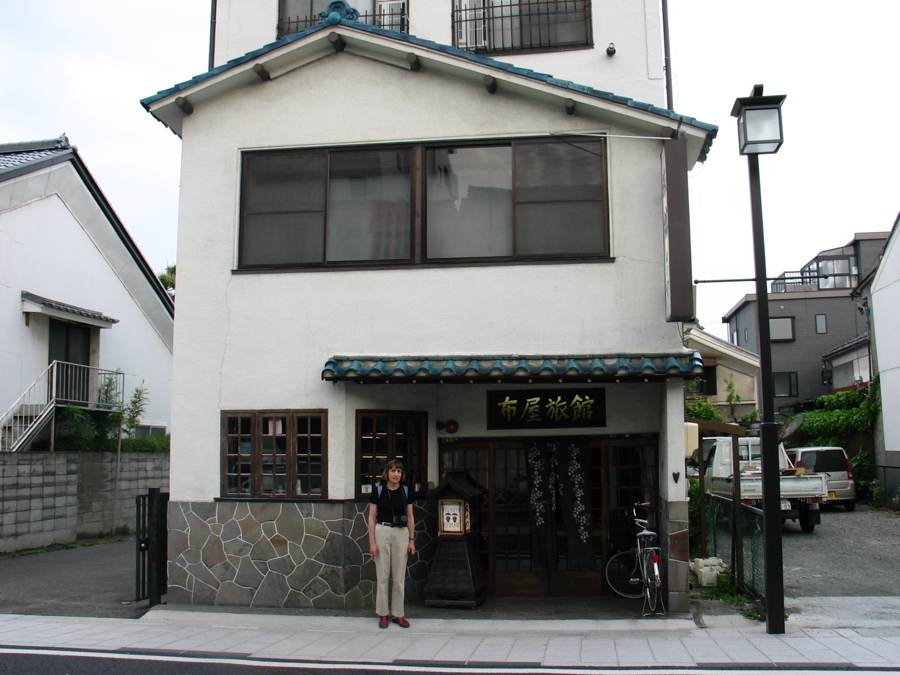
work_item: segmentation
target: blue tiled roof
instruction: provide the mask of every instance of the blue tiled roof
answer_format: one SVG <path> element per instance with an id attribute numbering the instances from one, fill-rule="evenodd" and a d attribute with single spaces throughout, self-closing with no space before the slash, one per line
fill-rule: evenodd
<path id="1" fill-rule="evenodd" d="M 698 352 L 679 354 L 642 354 L 547 356 L 420 356 L 398 357 L 356 356 L 335 356 L 328 360 L 322 373 L 323 380 L 350 380 L 362 382 L 396 382 L 419 383 L 442 381 L 454 382 L 541 381 L 560 379 L 581 382 L 593 377 L 598 381 L 607 381 L 619 378 L 639 378 L 677 376 L 687 377 L 703 373 L 703 360 Z"/>
<path id="2" fill-rule="evenodd" d="M 284 46 L 305 38 L 317 32 L 330 29 L 337 25 L 343 26 L 465 59 L 471 62 L 530 78 L 559 88 L 626 106 L 704 130 L 708 133 L 698 160 L 704 161 L 718 131 L 718 127 L 667 109 L 555 77 L 443 44 L 359 22 L 342 19 L 316 25 L 297 33 L 287 36 L 185 81 L 141 100 L 141 104 L 147 109 L 154 103 L 236 67 L 254 60 Z"/>

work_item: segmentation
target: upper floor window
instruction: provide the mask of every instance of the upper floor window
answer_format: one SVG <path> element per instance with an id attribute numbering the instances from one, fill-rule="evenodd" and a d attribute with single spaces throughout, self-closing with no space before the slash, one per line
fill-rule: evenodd
<path id="1" fill-rule="evenodd" d="M 687 393 L 691 395 L 716 396 L 717 392 L 717 365 L 708 365 L 707 360 L 704 360 L 703 372 L 703 376 L 687 382 Z"/>
<path id="2" fill-rule="evenodd" d="M 312 267 L 434 263 L 480 260 L 500 262 L 517 260 L 607 257 L 609 252 L 606 199 L 605 144 L 602 139 L 580 140 L 525 140 L 478 145 L 404 146 L 377 149 L 280 151 L 245 153 L 243 160 L 239 268 Z"/>
<path id="3" fill-rule="evenodd" d="M 406 0 L 357 0 L 350 5 L 359 13 L 359 22 L 403 33 L 409 33 L 409 24 Z M 331 0 L 279 0 L 278 39 L 301 31 L 323 22 L 320 13 L 324 12 Z"/>
<path id="4" fill-rule="evenodd" d="M 816 334 L 823 334 L 827 333 L 827 315 L 823 314 L 816 314 L 815 317 Z"/>
<path id="5" fill-rule="evenodd" d="M 222 413 L 222 495 L 226 497 L 271 498 L 327 498 L 327 417 L 325 411 L 246 411 Z"/>
<path id="6" fill-rule="evenodd" d="M 776 318 L 770 318 L 770 337 L 771 341 L 791 341 L 795 339 L 794 334 L 793 317 L 780 317 Z"/>
<path id="7" fill-rule="evenodd" d="M 775 397 L 798 397 L 798 376 L 797 372 L 773 372 L 773 388 Z"/>
<path id="8" fill-rule="evenodd" d="M 492 53 L 542 51 L 590 46 L 592 42 L 591 29 L 591 9 L 590 0 L 456 0 L 453 15 L 455 41 L 458 48 L 476 52 Z"/>

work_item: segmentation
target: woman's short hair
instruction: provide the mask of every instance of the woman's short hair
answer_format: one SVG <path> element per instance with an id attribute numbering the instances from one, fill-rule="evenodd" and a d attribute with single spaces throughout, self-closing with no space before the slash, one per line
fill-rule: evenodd
<path id="1" fill-rule="evenodd" d="M 389 471 L 392 469 L 397 468 L 401 469 L 402 473 L 400 483 L 403 483 L 406 479 L 406 471 L 403 462 L 395 459 L 387 462 L 381 476 L 385 484 L 389 479 Z"/>

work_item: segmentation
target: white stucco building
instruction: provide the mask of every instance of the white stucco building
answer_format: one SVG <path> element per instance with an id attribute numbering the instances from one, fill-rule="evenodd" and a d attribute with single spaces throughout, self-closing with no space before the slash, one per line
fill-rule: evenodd
<path id="1" fill-rule="evenodd" d="M 696 383 L 693 393 L 705 396 L 715 405 L 722 416 L 727 422 L 736 422 L 730 419 L 732 412 L 731 405 L 728 400 L 729 392 L 729 382 L 733 383 L 735 396 L 741 400 L 735 403 L 734 413 L 738 418 L 758 409 L 757 396 L 757 375 L 759 371 L 759 356 L 704 331 L 699 326 L 693 326 L 686 335 L 685 344 L 690 348 L 698 351 L 703 359 L 703 370 L 702 381 Z"/>
<path id="2" fill-rule="evenodd" d="M 106 374 L 119 370 L 123 375 L 117 384 L 126 401 L 134 387 L 143 385 L 150 394 L 140 433 L 166 433 L 169 427 L 174 305 L 76 152 L 64 136 L 57 139 L 0 145 L 0 374 L 0 408 L 3 451 L 29 449 L 36 436 L 46 437 L 50 413 L 59 405 L 70 404 L 85 408 L 102 408 L 102 387 L 112 381 Z"/>
<path id="3" fill-rule="evenodd" d="M 874 275 L 867 282 L 864 295 L 867 299 L 867 305 L 860 307 L 869 320 L 869 350 L 872 354 L 874 371 L 880 376 L 881 404 L 881 437 L 876 439 L 876 463 L 892 467 L 900 467 L 900 391 L 900 347 L 896 338 L 897 332 L 900 327 L 900 314 L 897 310 L 900 305 L 900 244 L 897 239 L 900 228 L 900 216 L 895 222 Z M 896 494 L 900 486 L 900 468 L 887 472 L 885 479 L 890 494 Z"/>
<path id="4" fill-rule="evenodd" d="M 634 541 L 626 509 L 646 500 L 666 553 L 668 602 L 678 612 L 689 608 L 686 482 L 684 478 L 683 384 L 703 368 L 698 353 L 683 346 L 681 321 L 693 319 L 686 173 L 709 149 L 717 128 L 665 109 L 658 3 L 608 3 L 581 14 L 581 42 L 568 52 L 546 46 L 495 60 L 482 55 L 487 38 L 452 30 L 443 4 L 409 3 L 402 33 L 362 23 L 340 2 L 329 6 L 326 20 L 276 41 L 276 27 L 290 2 L 218 1 L 213 70 L 143 100 L 146 109 L 183 139 L 169 546 L 169 602 L 290 607 L 362 607 L 372 604 L 374 571 L 367 552 L 364 512 L 381 466 L 390 457 L 404 459 L 419 509 L 419 555 L 409 571 L 413 596 L 423 588 L 436 525 L 426 491 L 449 469 L 464 469 L 486 492 L 476 508 L 478 551 L 492 594 L 606 594 L 602 568 L 611 553 Z M 550 478 L 561 501 L 536 489 L 535 476 Z M 534 510 L 551 507 L 551 526 L 536 523 Z"/>

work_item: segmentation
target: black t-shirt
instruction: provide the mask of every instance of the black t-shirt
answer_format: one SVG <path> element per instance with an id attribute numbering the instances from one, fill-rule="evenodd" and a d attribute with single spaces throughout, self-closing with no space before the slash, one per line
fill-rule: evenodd
<path id="1" fill-rule="evenodd" d="M 370 503 L 377 505 L 377 513 L 376 520 L 380 523 L 395 523 L 399 526 L 404 526 L 407 524 L 406 515 L 406 509 L 407 501 L 405 489 L 402 485 L 395 490 L 390 490 L 386 485 L 375 488 L 370 497 Z"/>

